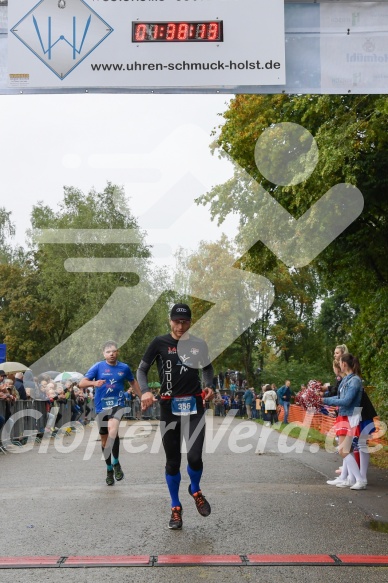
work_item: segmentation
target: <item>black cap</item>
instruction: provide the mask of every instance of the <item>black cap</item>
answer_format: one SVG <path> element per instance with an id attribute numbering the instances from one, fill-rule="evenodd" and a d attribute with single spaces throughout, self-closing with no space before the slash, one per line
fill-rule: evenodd
<path id="1" fill-rule="evenodd" d="M 5 371 L 1 370 L 0 371 L 0 376 L 6 376 L 6 375 Z"/>
<path id="2" fill-rule="evenodd" d="M 191 320 L 191 312 L 190 308 L 187 304 L 179 303 L 174 305 L 171 311 L 170 315 L 170 319 L 173 320 Z"/>

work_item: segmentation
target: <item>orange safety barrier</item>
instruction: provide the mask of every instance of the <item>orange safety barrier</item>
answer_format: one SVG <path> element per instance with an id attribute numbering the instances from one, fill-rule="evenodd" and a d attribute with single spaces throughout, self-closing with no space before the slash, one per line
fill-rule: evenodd
<path id="1" fill-rule="evenodd" d="M 325 435 L 327 435 L 332 429 L 337 418 L 319 413 L 312 413 L 305 410 L 298 405 L 291 403 L 288 418 L 289 422 L 300 423 L 301 425 L 308 426 L 316 430 Z M 387 440 L 380 422 L 379 418 L 375 418 L 374 422 L 376 429 L 376 434 L 371 434 L 369 441 L 380 444 L 386 444 Z M 283 407 L 281 407 L 278 417 L 279 421 L 283 421 L 284 415 Z M 328 411 L 335 411 L 335 407 L 328 407 Z"/>

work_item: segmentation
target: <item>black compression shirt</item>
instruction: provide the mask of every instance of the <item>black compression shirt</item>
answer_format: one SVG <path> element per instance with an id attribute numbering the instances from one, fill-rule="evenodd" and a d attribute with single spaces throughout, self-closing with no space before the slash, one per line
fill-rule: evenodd
<path id="1" fill-rule="evenodd" d="M 143 357 L 139 370 L 145 373 L 147 373 L 152 364 L 156 361 L 161 385 L 160 394 L 167 396 L 174 396 L 193 395 L 200 394 L 202 390 L 199 369 L 202 363 L 209 363 L 209 357 L 207 344 L 201 339 L 190 335 L 187 340 L 180 340 L 180 349 L 183 353 L 180 358 L 177 351 L 178 341 L 173 338 L 170 333 L 166 335 L 157 337 L 152 341 Z M 202 368 L 207 378 L 212 378 L 213 374 L 213 368 L 211 364 L 208 364 Z M 143 393 L 144 388 L 140 374 L 138 378 Z"/>

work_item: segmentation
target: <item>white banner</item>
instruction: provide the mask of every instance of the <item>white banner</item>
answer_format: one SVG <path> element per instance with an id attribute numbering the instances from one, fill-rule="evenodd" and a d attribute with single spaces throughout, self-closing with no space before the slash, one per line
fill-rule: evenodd
<path id="1" fill-rule="evenodd" d="M 36 88 L 93 87 L 110 88 L 141 87 L 216 87 L 252 85 L 285 85 L 285 71 L 284 0 L 269 0 L 257 0 L 39 0 L 9 0 L 9 48 L 8 85 Z"/>
<path id="2" fill-rule="evenodd" d="M 321 86 L 328 92 L 345 92 L 366 93 L 372 88 L 378 87 L 383 88 L 388 88 L 388 44 L 387 40 L 388 22 L 388 7 L 386 3 L 378 2 L 371 3 L 321 4 L 320 9 L 321 20 L 320 25 L 321 40 L 320 44 L 321 56 Z"/>

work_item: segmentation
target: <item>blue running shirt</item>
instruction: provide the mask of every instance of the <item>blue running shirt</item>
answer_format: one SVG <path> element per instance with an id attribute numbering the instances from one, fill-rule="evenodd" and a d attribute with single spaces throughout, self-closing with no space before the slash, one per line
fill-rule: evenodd
<path id="1" fill-rule="evenodd" d="M 105 361 L 101 361 L 92 366 L 84 376 L 90 380 L 106 380 L 105 384 L 100 387 L 95 387 L 95 407 L 96 413 L 100 413 L 102 410 L 116 406 L 124 407 L 125 403 L 125 395 L 124 397 L 125 388 L 124 381 L 127 380 L 131 382 L 135 379 L 129 365 L 118 361 L 116 365 L 110 365 Z"/>

